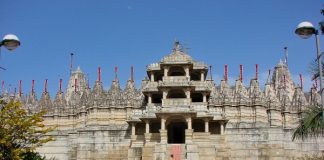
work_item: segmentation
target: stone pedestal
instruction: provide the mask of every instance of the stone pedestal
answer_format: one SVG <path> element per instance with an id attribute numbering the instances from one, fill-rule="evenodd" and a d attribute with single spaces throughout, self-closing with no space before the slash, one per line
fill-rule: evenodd
<path id="1" fill-rule="evenodd" d="M 152 135 L 152 133 L 146 133 L 144 134 L 145 140 L 145 144 L 149 143 Z"/>
<path id="2" fill-rule="evenodd" d="M 186 144 L 191 143 L 192 143 L 192 141 L 193 129 L 186 129 L 185 132 L 185 142 Z"/>
<path id="3" fill-rule="evenodd" d="M 160 139 L 161 137 L 160 143 L 163 144 L 167 144 L 167 130 L 164 130 L 160 129 Z"/>

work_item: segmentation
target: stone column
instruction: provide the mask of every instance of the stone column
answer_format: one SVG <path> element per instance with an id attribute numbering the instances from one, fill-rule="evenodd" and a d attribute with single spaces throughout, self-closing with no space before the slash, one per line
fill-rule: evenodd
<path id="1" fill-rule="evenodd" d="M 190 90 L 188 88 L 186 91 L 185 89 L 186 98 L 188 99 L 192 98 L 190 96 Z"/>
<path id="2" fill-rule="evenodd" d="M 203 102 L 207 102 L 207 94 L 205 93 L 203 93 Z"/>
<path id="3" fill-rule="evenodd" d="M 132 136 L 135 135 L 135 123 L 131 123 L 131 134 Z"/>
<path id="4" fill-rule="evenodd" d="M 184 68 L 185 70 L 186 76 L 188 79 L 189 81 L 190 79 L 189 66 L 185 66 Z"/>
<path id="5" fill-rule="evenodd" d="M 145 123 L 145 133 L 149 133 L 150 127 L 149 120 L 146 120 Z"/>
<path id="6" fill-rule="evenodd" d="M 168 90 L 167 92 L 167 90 L 163 90 L 163 99 L 167 99 Z"/>
<path id="7" fill-rule="evenodd" d="M 161 129 L 164 130 L 165 130 L 165 124 L 166 120 L 163 116 L 161 119 Z"/>
<path id="8" fill-rule="evenodd" d="M 131 139 L 132 141 L 136 141 L 136 134 L 135 136 L 136 132 L 135 127 L 136 123 L 132 122 L 134 123 L 131 123 Z"/>
<path id="9" fill-rule="evenodd" d="M 201 71 L 201 81 L 204 81 L 204 73 L 205 72 Z"/>
<path id="10" fill-rule="evenodd" d="M 209 120 L 207 119 L 205 119 L 205 131 L 206 133 L 209 132 Z"/>
<path id="11" fill-rule="evenodd" d="M 164 68 L 164 77 L 168 77 L 168 72 L 169 68 L 170 67 L 166 66 Z"/>
<path id="12" fill-rule="evenodd" d="M 151 78 L 151 82 L 154 82 L 154 73 L 152 71 L 150 74 Z"/>
<path id="13" fill-rule="evenodd" d="M 152 102 L 152 96 L 149 92 L 148 97 L 148 104 L 151 104 Z"/>
<path id="14" fill-rule="evenodd" d="M 167 130 L 165 128 L 166 118 L 165 117 L 161 117 L 161 123 L 160 136 L 161 140 L 160 143 L 162 144 L 166 144 L 167 142 Z"/>
<path id="15" fill-rule="evenodd" d="M 192 128 L 192 121 L 191 117 L 188 117 L 187 120 L 187 125 L 189 130 L 193 129 Z"/>
<path id="16" fill-rule="evenodd" d="M 224 122 L 220 122 L 220 127 L 221 135 L 225 134 L 224 133 Z"/>

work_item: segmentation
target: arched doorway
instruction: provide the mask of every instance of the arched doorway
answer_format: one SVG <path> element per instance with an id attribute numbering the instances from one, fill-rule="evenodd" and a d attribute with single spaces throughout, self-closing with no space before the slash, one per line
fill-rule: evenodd
<path id="1" fill-rule="evenodd" d="M 171 144 L 180 144 L 185 143 L 185 129 L 187 128 L 187 124 L 184 122 L 179 121 L 175 122 L 170 122 L 167 127 L 168 133 L 167 132 L 168 138 L 168 143 Z"/>

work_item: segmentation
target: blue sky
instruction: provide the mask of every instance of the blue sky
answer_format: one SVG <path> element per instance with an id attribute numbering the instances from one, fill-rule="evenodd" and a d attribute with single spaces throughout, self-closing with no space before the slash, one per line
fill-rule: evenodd
<path id="1" fill-rule="evenodd" d="M 97 67 L 102 66 L 102 80 L 107 90 L 114 76 L 114 67 L 118 65 L 119 69 L 118 77 L 123 87 L 130 76 L 130 66 L 133 65 L 135 69 L 135 79 L 138 86 L 140 82 L 146 75 L 145 69 L 148 64 L 159 61 L 162 57 L 170 53 L 175 39 L 179 40 L 188 49 L 188 53 L 196 60 L 205 62 L 213 66 L 213 74 L 217 79 L 216 83 L 219 84 L 219 78 L 223 73 L 224 64 L 229 64 L 229 76 L 233 79 L 238 76 L 240 64 L 244 64 L 245 86 L 254 75 L 254 64 L 259 63 L 261 79 L 266 77 L 267 70 L 275 66 L 283 56 L 283 48 L 287 45 L 289 52 L 289 65 L 291 73 L 296 80 L 300 73 L 309 78 L 308 65 L 315 56 L 315 38 L 304 40 L 294 34 L 295 27 L 302 21 L 310 21 L 315 25 L 324 18 L 320 13 L 323 3 L 319 0 L 308 1 L 304 0 L 270 0 L 265 1 L 253 0 L 240 1 L 236 0 L 219 1 L 211 0 L 200 1 L 188 0 L 114 0 L 98 0 L 94 1 L 84 0 L 57 0 L 53 1 L 35 0 L 22 1 L 14 0 L 0 0 L 0 37 L 10 33 L 16 34 L 20 39 L 22 44 L 16 51 L 10 52 L 2 47 L 0 64 L 6 71 L 0 70 L 0 81 L 4 80 L 7 88 L 17 87 L 19 79 L 23 81 L 23 93 L 30 92 L 32 78 L 36 81 L 35 88 L 39 96 L 43 89 L 44 80 L 48 79 L 50 95 L 54 96 L 57 90 L 59 79 L 63 79 L 63 86 L 67 85 L 69 74 L 69 56 L 72 51 L 74 55 L 74 67 L 79 66 L 89 76 L 92 87 L 97 75 Z M 305 80 L 306 84 L 305 88 L 309 88 L 310 84 L 309 80 Z M 322 40 L 321 46 L 324 50 L 324 40 L 321 35 Z"/>

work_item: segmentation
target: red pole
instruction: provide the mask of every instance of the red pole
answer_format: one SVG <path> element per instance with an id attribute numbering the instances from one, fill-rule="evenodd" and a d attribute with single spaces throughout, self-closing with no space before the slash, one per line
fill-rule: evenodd
<path id="1" fill-rule="evenodd" d="M 44 92 L 47 93 L 47 87 L 48 79 L 46 79 L 45 82 L 45 87 Z"/>
<path id="2" fill-rule="evenodd" d="M 32 80 L 32 93 L 34 93 L 34 84 L 35 80 Z"/>
<path id="3" fill-rule="evenodd" d="M 210 77 L 212 81 L 212 65 L 209 66 L 210 70 Z"/>
<path id="4" fill-rule="evenodd" d="M 75 79 L 74 88 L 75 94 L 77 91 L 77 79 Z"/>
<path id="5" fill-rule="evenodd" d="M 22 92 L 22 80 L 19 80 L 19 96 L 21 96 Z"/>
<path id="6" fill-rule="evenodd" d="M 62 79 L 60 79 L 59 86 L 59 91 L 61 94 L 62 90 Z"/>
<path id="7" fill-rule="evenodd" d="M 134 69 L 132 65 L 131 67 L 131 81 L 134 81 L 134 74 L 133 76 L 134 73 Z"/>
<path id="8" fill-rule="evenodd" d="M 255 79 L 258 80 L 258 64 L 255 65 L 256 69 L 256 72 Z"/>
<path id="9" fill-rule="evenodd" d="M 116 65 L 115 70 L 115 80 L 117 80 L 117 75 L 118 67 Z"/>
<path id="10" fill-rule="evenodd" d="M 229 80 L 228 79 L 228 65 L 225 65 L 225 81 Z"/>
<path id="11" fill-rule="evenodd" d="M 98 70 L 98 81 L 101 82 L 101 69 L 99 65 Z"/>
<path id="12" fill-rule="evenodd" d="M 240 80 L 242 83 L 243 79 L 243 65 L 240 65 Z"/>
<path id="13" fill-rule="evenodd" d="M 301 89 L 303 89 L 303 78 L 301 73 L 300 75 L 300 81 Z"/>

